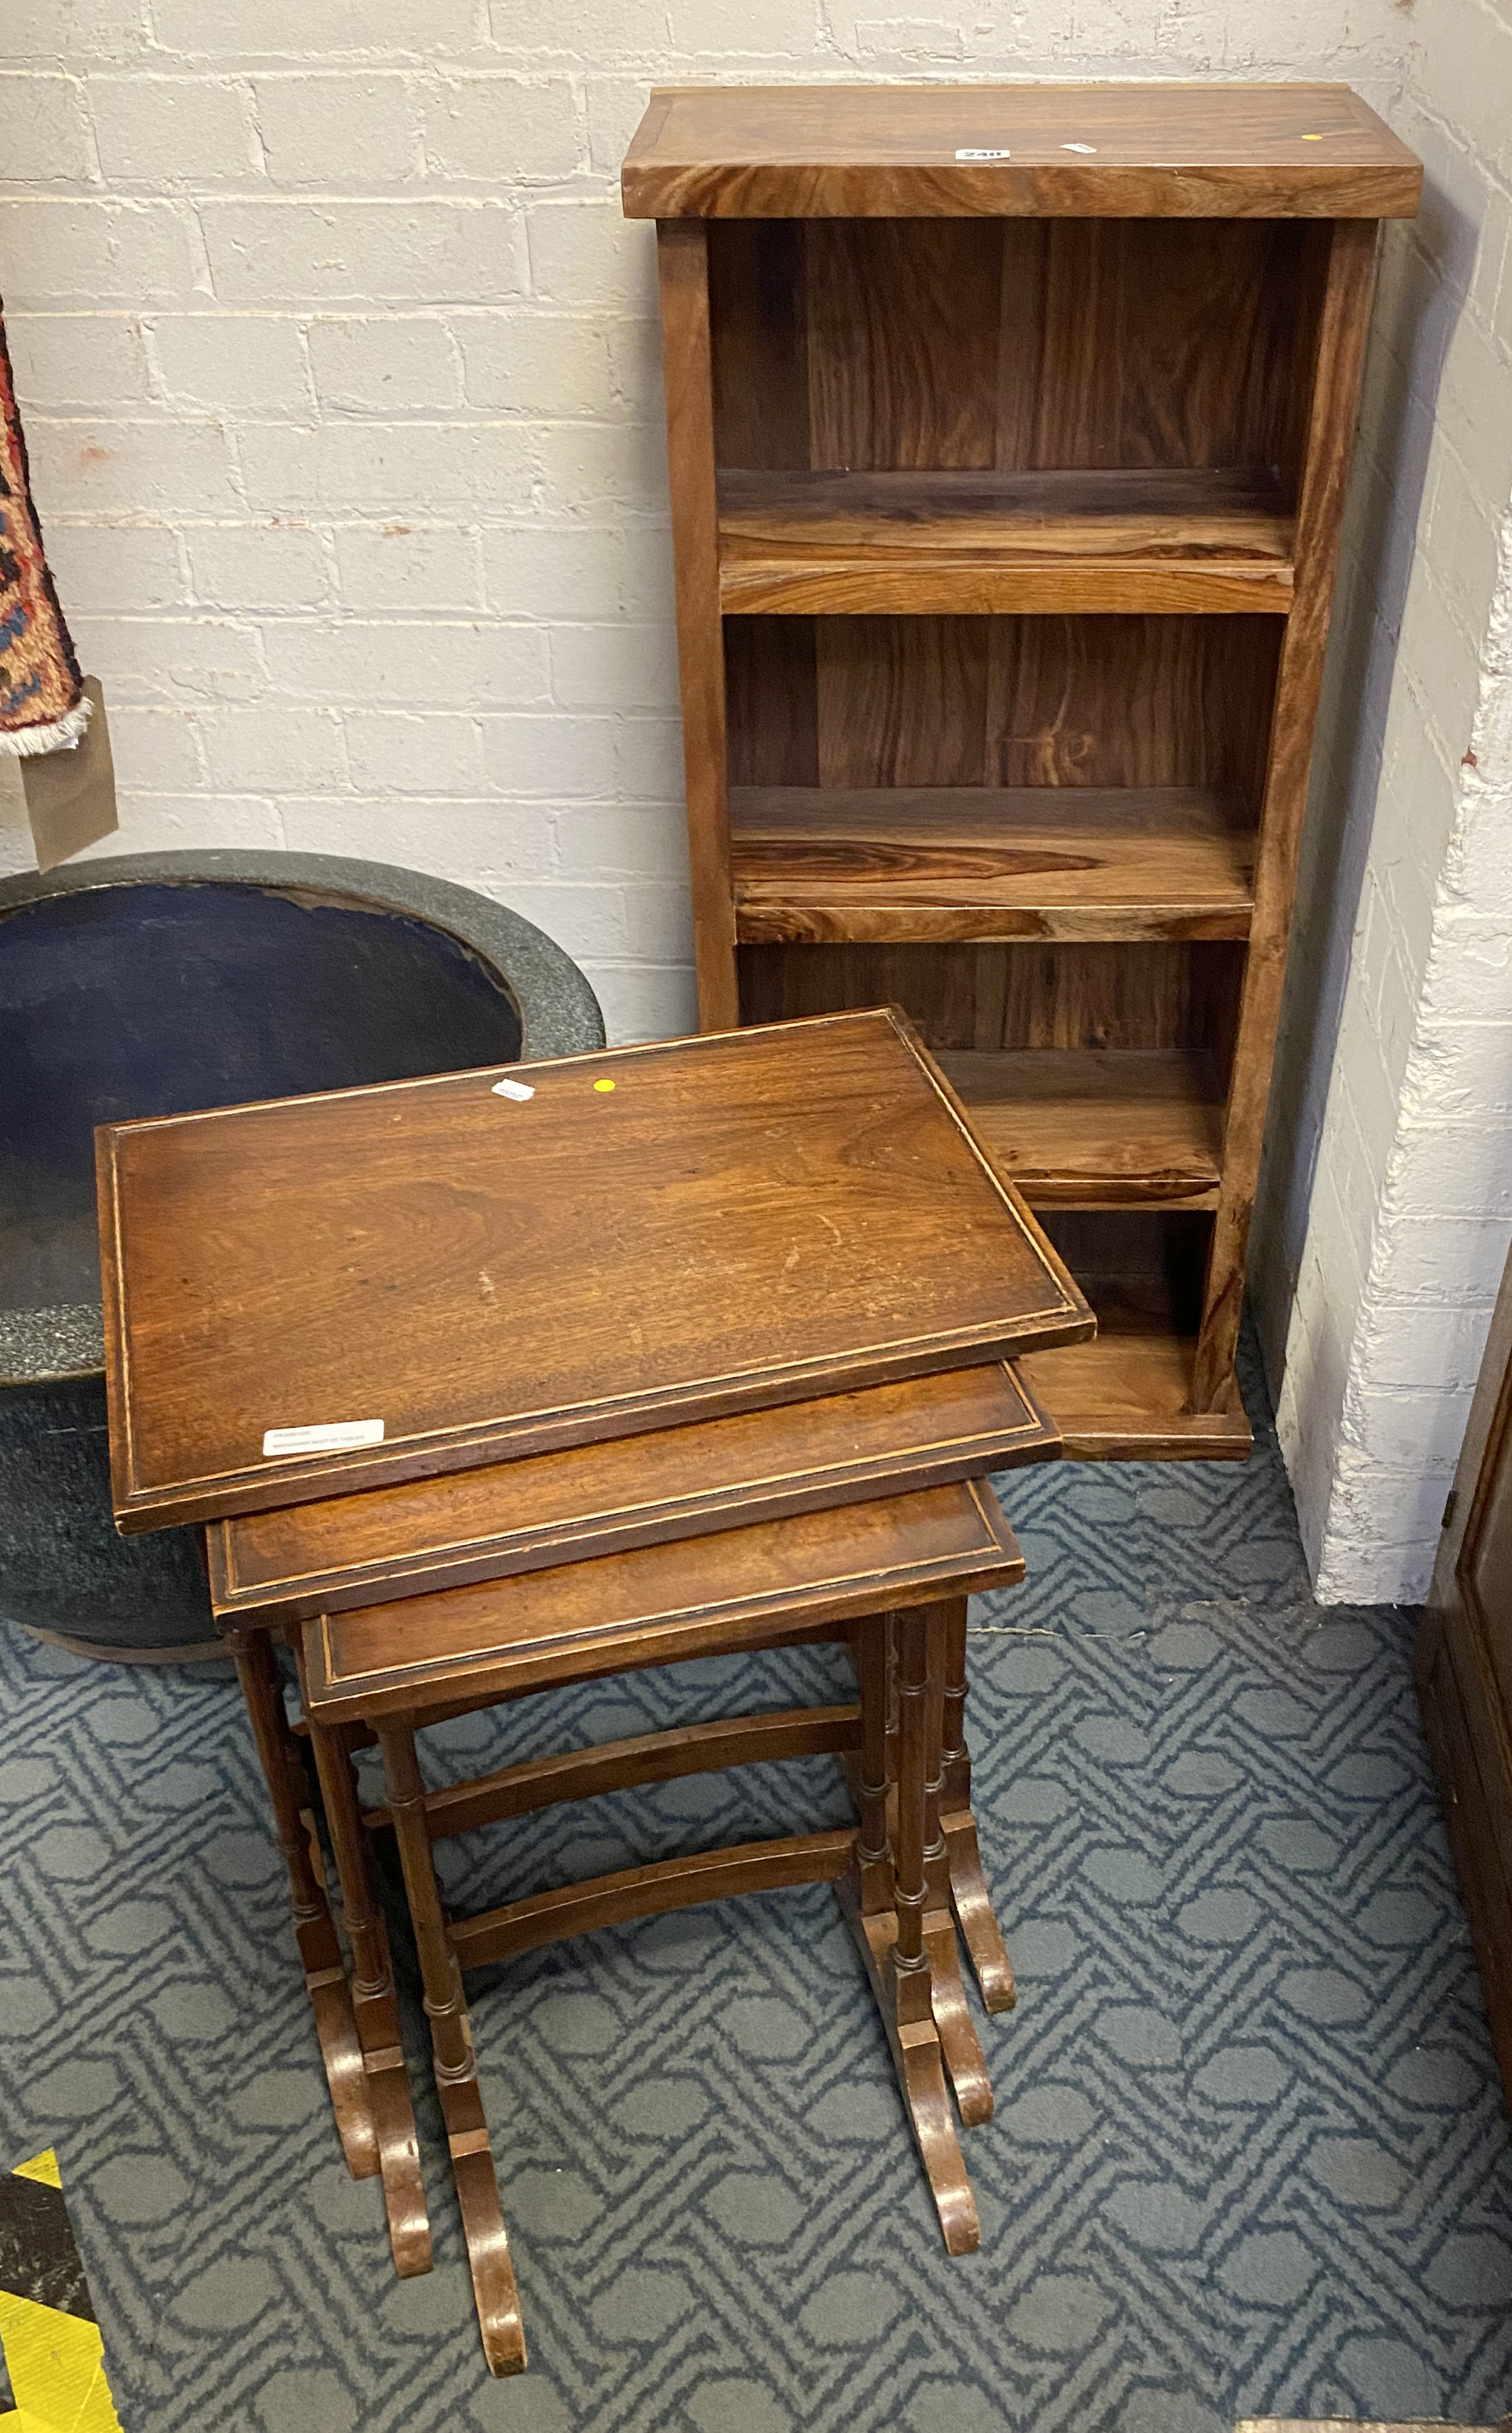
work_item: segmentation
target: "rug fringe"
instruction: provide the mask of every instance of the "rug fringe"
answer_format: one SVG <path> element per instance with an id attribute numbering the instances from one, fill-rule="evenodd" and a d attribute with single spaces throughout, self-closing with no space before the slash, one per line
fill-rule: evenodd
<path id="1" fill-rule="evenodd" d="M 82 741 L 90 721 L 93 706 L 88 697 L 82 697 L 77 704 L 61 718 L 49 723 L 11 730 L 0 729 L 0 755 L 23 757 L 47 754 L 58 750 L 74 749 Z"/>

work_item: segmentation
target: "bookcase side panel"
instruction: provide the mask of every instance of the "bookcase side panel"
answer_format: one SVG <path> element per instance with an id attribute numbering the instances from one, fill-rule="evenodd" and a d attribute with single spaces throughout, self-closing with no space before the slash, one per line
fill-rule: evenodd
<path id="1" fill-rule="evenodd" d="M 734 1029 L 739 1021 L 729 828 L 723 650 L 720 601 L 706 235 L 701 221 L 658 222 L 658 259 L 688 822 L 700 1022 L 704 1029 Z"/>
<path id="2" fill-rule="evenodd" d="M 1347 220 L 1333 225 L 1299 505 L 1296 593 L 1281 654 L 1260 830 L 1254 908 L 1225 1131 L 1223 1174 L 1193 1386 L 1195 1409 L 1227 1408 L 1236 1393 L 1232 1373 L 1242 1312 L 1246 1252 L 1265 1127 L 1303 817 L 1374 278 L 1377 229 L 1373 221 Z"/>

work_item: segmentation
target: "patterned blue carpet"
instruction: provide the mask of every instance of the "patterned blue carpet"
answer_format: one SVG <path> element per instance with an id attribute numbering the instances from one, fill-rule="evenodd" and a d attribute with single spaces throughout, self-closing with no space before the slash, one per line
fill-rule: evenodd
<path id="1" fill-rule="evenodd" d="M 1219 2433 L 1239 2414 L 1494 2417 L 1512 2407 L 1512 2145 L 1409 1683 L 1409 1615 L 1312 1608 L 1283 1478 L 1268 1433 L 1249 1468 L 1049 1468 L 1003 1482 L 1031 1568 L 1028 1589 L 972 1609 L 978 1815 L 1022 1985 L 1019 2011 L 982 2028 L 1000 2108 L 965 2144 L 985 2225 L 979 2255 L 948 2261 L 902 2128 L 884 2045 L 829 1895 L 818 1888 L 647 1923 L 544 1953 L 479 1982 L 475 2019 L 532 2346 L 531 2373 L 495 2386 L 484 2371 L 444 2168 L 429 2169 L 439 2267 L 417 2283 L 391 2279 L 376 2186 L 346 2179 L 331 2129 L 252 1753 L 233 1680 L 76 1663 L 0 1627 L 7 1731 L 0 1761 L 0 2056 L 5 2162 L 57 2145 L 127 2433 Z M 704 1839 L 843 1815 L 832 1766 L 817 1763 L 654 1792 L 451 1846 L 449 1871 L 473 1899 Z M 691 1701 L 772 1704 L 779 1663 L 794 1688 L 834 1678 L 827 1652 L 636 1679 L 452 1727 L 437 1765 L 648 1727 Z"/>

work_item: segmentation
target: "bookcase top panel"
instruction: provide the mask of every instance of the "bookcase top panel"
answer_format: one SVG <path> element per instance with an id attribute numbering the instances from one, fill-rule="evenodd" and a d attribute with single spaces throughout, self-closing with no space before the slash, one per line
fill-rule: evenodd
<path id="1" fill-rule="evenodd" d="M 655 90 L 622 165 L 625 214 L 644 218 L 1089 216 L 1130 217 L 1411 217 L 1419 207 L 1421 163 L 1355 93 L 1341 83 L 1151 83 L 730 87 Z"/>

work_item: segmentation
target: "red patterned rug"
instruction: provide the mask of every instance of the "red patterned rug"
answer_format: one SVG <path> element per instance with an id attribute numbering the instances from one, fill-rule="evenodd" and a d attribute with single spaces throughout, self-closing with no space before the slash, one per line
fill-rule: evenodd
<path id="1" fill-rule="evenodd" d="M 10 362 L 0 317 L 0 752 L 17 756 L 44 754 L 79 742 L 91 714 L 74 648 L 58 603 L 30 492 L 26 450 L 15 401 Z"/>

